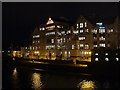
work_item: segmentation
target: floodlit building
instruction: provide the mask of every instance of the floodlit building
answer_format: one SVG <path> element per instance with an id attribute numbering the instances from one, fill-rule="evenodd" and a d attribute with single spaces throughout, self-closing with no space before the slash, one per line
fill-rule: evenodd
<path id="1" fill-rule="evenodd" d="M 68 20 L 64 18 L 60 19 L 52 18 L 49 17 L 48 21 L 45 23 L 35 28 L 35 29 L 32 35 L 32 45 L 29 47 L 28 48 L 29 52 L 26 50 L 22 50 L 23 52 L 21 53 L 27 52 L 29 56 L 29 58 L 49 59 L 51 60 L 60 59 L 64 60 L 69 59 L 77 60 L 82 61 L 86 61 L 90 62 L 91 60 L 92 51 L 98 49 L 102 48 L 107 49 L 119 49 L 120 47 L 120 35 L 119 37 L 120 31 L 120 27 L 119 23 L 120 23 L 119 17 L 116 17 L 116 18 L 113 22 L 109 24 L 102 22 L 97 22 L 94 24 L 89 21 L 85 17 L 81 16 L 80 16 L 74 24 L 70 23 L 69 20 Z M 106 60 L 108 60 L 107 58 Z"/>

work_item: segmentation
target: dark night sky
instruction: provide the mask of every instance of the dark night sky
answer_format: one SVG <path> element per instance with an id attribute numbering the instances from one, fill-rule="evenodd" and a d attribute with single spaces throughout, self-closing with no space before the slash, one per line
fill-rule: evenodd
<path id="1" fill-rule="evenodd" d="M 85 15 L 91 17 L 110 17 L 117 16 L 118 14 L 118 3 L 112 3 L 114 2 L 108 3 L 110 2 L 98 3 L 79 3 L 81 2 L 72 3 L 74 2 L 70 3 L 71 2 L 65 3 L 56 3 L 48 2 L 50 3 L 34 2 L 35 3 L 31 2 L 32 3 L 28 2 L 16 2 L 18 3 L 12 2 L 6 2 L 2 3 L 2 29 L 2 34 L 3 42 L 2 40 L 3 45 L 3 49 L 9 47 L 10 43 L 13 43 L 19 45 L 24 45 L 25 43 L 29 43 L 28 40 L 32 38 L 30 36 L 34 30 L 36 26 L 37 25 L 41 24 L 47 20 L 49 16 L 55 17 L 59 17 L 63 16 L 71 20 L 71 21 L 75 21 L 80 15 Z"/>

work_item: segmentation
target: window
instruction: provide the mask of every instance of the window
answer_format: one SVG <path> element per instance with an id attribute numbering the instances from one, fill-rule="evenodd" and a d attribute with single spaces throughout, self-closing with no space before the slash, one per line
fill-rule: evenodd
<path id="1" fill-rule="evenodd" d="M 78 23 L 77 25 L 77 30 L 78 28 Z"/>
<path id="2" fill-rule="evenodd" d="M 34 51 L 34 46 L 33 49 Z"/>
<path id="3" fill-rule="evenodd" d="M 42 28 L 42 30 L 45 30 L 45 28 Z"/>
<path id="4" fill-rule="evenodd" d="M 85 29 L 85 32 L 89 32 L 89 30 L 87 29 Z"/>
<path id="5" fill-rule="evenodd" d="M 71 33 L 70 29 L 68 32 L 67 30 L 67 34 L 70 34 Z"/>
<path id="6" fill-rule="evenodd" d="M 85 37 L 80 37 L 77 39 L 81 40 L 85 40 Z"/>
<path id="7" fill-rule="evenodd" d="M 75 45 L 72 45 L 72 49 L 75 49 Z"/>
<path id="8" fill-rule="evenodd" d="M 81 44 L 80 43 L 80 47 L 83 47 L 85 45 Z"/>
<path id="9" fill-rule="evenodd" d="M 41 27 L 40 30 L 42 30 Z"/>
<path id="10" fill-rule="evenodd" d="M 100 44 L 100 47 L 105 47 L 105 44 Z"/>
<path id="11" fill-rule="evenodd" d="M 85 21 L 85 27 L 87 27 L 87 23 Z"/>
<path id="12" fill-rule="evenodd" d="M 102 35 L 99 39 L 99 40 L 103 40 L 104 42 L 105 39 Z"/>
<path id="13" fill-rule="evenodd" d="M 30 51 L 32 49 L 30 46 Z"/>
<path id="14" fill-rule="evenodd" d="M 99 33 L 105 33 L 105 29 L 99 29 Z"/>
<path id="15" fill-rule="evenodd" d="M 74 34 L 78 34 L 79 33 L 78 30 L 77 31 L 73 31 Z"/>
<path id="16" fill-rule="evenodd" d="M 80 23 L 80 28 L 83 28 L 83 23 Z"/>
<path id="17" fill-rule="evenodd" d="M 51 43 L 54 43 L 54 39 L 51 39 Z"/>
<path id="18" fill-rule="evenodd" d="M 33 45 L 35 43 L 33 40 Z"/>
<path id="19" fill-rule="evenodd" d="M 94 47 L 97 47 L 97 45 L 94 45 Z"/>
<path id="20" fill-rule="evenodd" d="M 105 58 L 106 61 L 109 61 L 109 58 Z"/>
<path id="21" fill-rule="evenodd" d="M 37 42 L 40 43 L 40 41 Z"/>
<path id="22" fill-rule="evenodd" d="M 37 51 L 37 46 L 36 49 Z"/>
<path id="23" fill-rule="evenodd" d="M 55 35 L 55 32 L 49 32 L 45 34 L 47 35 L 45 36 L 50 35 Z"/>
<path id="24" fill-rule="evenodd" d="M 41 36 L 39 35 L 34 35 L 33 38 L 39 38 Z"/>
<path id="25" fill-rule="evenodd" d="M 80 33 L 83 33 L 83 30 L 80 30 Z"/>
<path id="26" fill-rule="evenodd" d="M 95 55 L 98 55 L 98 53 L 95 53 Z"/>
<path id="27" fill-rule="evenodd" d="M 97 34 L 97 30 L 95 29 L 91 31 L 94 33 Z"/>
<path id="28" fill-rule="evenodd" d="M 98 58 L 95 58 L 95 61 L 98 61 Z"/>
<path id="29" fill-rule="evenodd" d="M 89 49 L 89 45 L 85 45 L 85 49 Z"/>
<path id="30" fill-rule="evenodd" d="M 115 61 L 119 61 L 119 58 L 118 57 L 114 58 L 117 60 Z"/>
<path id="31" fill-rule="evenodd" d="M 108 53 L 105 53 L 105 55 L 108 55 Z"/>

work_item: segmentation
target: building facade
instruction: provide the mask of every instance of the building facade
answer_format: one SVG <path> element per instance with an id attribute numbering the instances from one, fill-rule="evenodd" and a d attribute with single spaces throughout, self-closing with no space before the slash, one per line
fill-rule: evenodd
<path id="1" fill-rule="evenodd" d="M 44 24 L 40 25 L 41 26 L 36 27 L 32 35 L 32 44 L 26 50 L 22 49 L 22 53 L 25 53 L 27 50 L 28 56 L 29 58 L 33 58 L 46 59 L 54 60 L 58 59 L 65 60 L 74 59 L 72 60 L 86 61 L 91 62 L 91 57 L 93 50 L 100 49 L 119 49 L 120 47 L 120 35 L 119 37 L 120 31 L 120 22 L 119 17 L 116 17 L 116 18 L 113 23 L 109 24 L 104 24 L 104 22 L 97 22 L 94 24 L 90 24 L 92 23 L 85 18 L 86 17 L 80 16 L 74 24 L 69 23 L 66 19 L 60 20 L 59 18 L 59 20 L 52 18 L 49 17 L 48 21 Z"/>

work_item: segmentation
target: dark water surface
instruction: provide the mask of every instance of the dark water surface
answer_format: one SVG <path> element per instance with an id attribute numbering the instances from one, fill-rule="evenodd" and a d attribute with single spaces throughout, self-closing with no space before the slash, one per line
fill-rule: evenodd
<path id="1" fill-rule="evenodd" d="M 106 77 L 102 76 L 102 75 L 98 77 L 93 77 L 95 76 L 87 74 L 74 73 L 70 72 L 65 72 L 63 73 L 58 71 L 52 72 L 54 71 L 46 71 L 38 69 L 31 68 L 27 67 L 20 66 L 16 66 L 4 63 L 3 66 L 2 78 L 3 80 L 2 82 L 3 86 L 3 90 L 17 90 L 15 89 L 23 90 L 23 88 L 36 90 L 40 90 L 46 88 L 72 88 L 80 90 L 78 86 L 79 83 L 82 82 L 88 81 L 93 82 L 95 89 L 92 90 L 104 90 L 104 88 L 108 88 L 114 90 L 120 90 L 120 84 L 119 77 L 111 76 L 113 77 Z M 88 89 L 86 90 L 90 90 L 92 89 Z M 80 89 L 83 90 L 85 89 Z"/>

